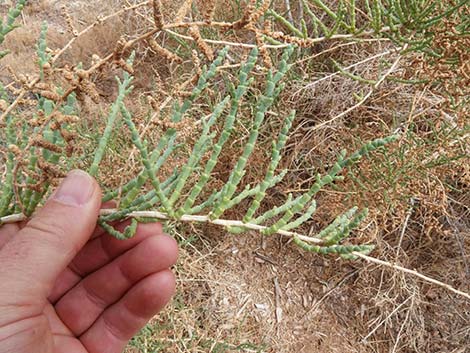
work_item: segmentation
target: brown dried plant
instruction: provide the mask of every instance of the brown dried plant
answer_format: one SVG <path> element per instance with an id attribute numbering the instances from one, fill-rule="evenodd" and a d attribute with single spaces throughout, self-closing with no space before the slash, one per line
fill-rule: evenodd
<path id="1" fill-rule="evenodd" d="M 51 65 L 44 65 L 44 80 L 37 76 L 21 76 L 12 70 L 14 83 L 6 89 L 15 98 L 10 105 L 0 99 L 0 125 L 10 113 L 19 108 L 31 115 L 30 123 L 38 129 L 31 137 L 28 146 L 70 156 L 85 148 L 79 141 L 80 136 L 63 127 L 67 125 L 78 126 L 81 122 L 75 116 L 65 114 L 57 110 L 47 117 L 32 112 L 37 102 L 28 98 L 35 93 L 56 102 L 58 106 L 74 94 L 83 106 L 89 105 L 88 99 L 97 104 L 104 102 L 97 78 L 100 73 L 110 74 L 119 68 L 133 74 L 135 69 L 126 62 L 129 53 L 136 48 L 141 52 L 150 51 L 167 62 L 165 70 L 179 70 L 176 64 L 191 63 L 192 71 L 185 78 L 166 86 L 158 84 L 158 92 L 150 95 L 151 114 L 157 117 L 148 121 L 137 119 L 142 126 L 148 123 L 142 131 L 157 130 L 161 133 L 174 128 L 181 130 L 189 142 L 197 126 L 171 123 L 166 116 L 164 105 L 171 101 L 170 96 L 187 98 L 201 76 L 203 64 L 197 53 L 201 52 L 209 62 L 221 46 L 229 45 L 235 48 L 233 57 L 246 56 L 247 49 L 259 47 L 265 68 L 270 68 L 277 59 L 277 49 L 292 44 L 302 48 L 315 48 L 314 56 L 348 45 L 356 45 L 347 40 L 375 40 L 374 32 L 365 32 L 358 35 L 346 35 L 325 37 L 303 38 L 280 31 L 278 26 L 270 18 L 262 18 L 269 7 L 269 1 L 258 2 L 250 0 L 242 13 L 242 18 L 225 22 L 218 15 L 214 19 L 215 1 L 204 3 L 200 10 L 204 21 L 193 20 L 191 12 L 192 1 L 184 1 L 175 18 L 167 14 L 161 1 L 155 0 L 130 5 L 98 20 L 80 31 L 76 28 L 68 11 L 63 9 L 67 27 L 73 38 L 60 49 L 48 51 L 52 54 Z M 426 78 L 434 84 L 431 88 L 444 93 L 448 98 L 444 108 L 459 106 L 460 127 L 468 113 L 468 106 L 465 102 L 469 95 L 469 72 L 468 39 L 455 32 L 460 23 L 454 20 L 446 20 L 436 34 L 433 45 L 442 56 L 431 61 L 425 55 L 415 56 L 409 68 L 414 73 L 403 76 L 407 79 Z M 139 33 L 126 33 L 116 44 L 113 51 L 101 57 L 96 55 L 90 66 L 83 68 L 65 65 L 59 66 L 60 58 L 83 36 L 112 18 L 140 10 L 147 24 Z M 434 190 L 428 199 L 423 199 L 420 207 L 413 216 L 427 227 L 422 233 L 429 239 L 445 231 L 440 220 L 443 209 L 452 201 L 446 200 L 439 181 L 421 181 L 417 179 L 399 191 L 405 193 L 410 189 L 419 190 L 423 193 Z M 50 163 L 37 155 L 39 172 L 29 172 L 28 167 L 32 157 L 14 145 L 9 145 L 9 149 L 16 157 L 15 175 L 33 176 L 37 183 L 27 185 L 31 190 L 42 191 L 44 185 L 50 183 L 55 184 L 64 174 L 66 168 Z M 48 124 L 61 135 L 66 144 L 59 148 L 42 137 L 42 130 Z M 397 227 L 407 215 L 406 209 L 399 209 L 397 205 L 393 227 Z M 339 191 L 334 197 L 324 199 L 333 209 L 342 203 L 342 195 Z M 176 41 L 170 38 L 176 38 L 195 44 L 190 51 L 181 50 Z M 216 39 L 208 39 L 204 37 L 209 30 L 219 34 L 229 29 L 235 31 Z M 236 59 L 230 57 L 220 70 L 230 76 L 231 63 L 236 68 Z M 394 303 L 390 298 L 377 296 L 377 303 L 385 303 L 393 313 Z M 400 271 L 404 268 L 391 259 L 389 263 L 376 263 Z M 366 177 L 376 178 L 371 165 L 366 163 L 363 170 Z M 423 151 L 422 146 L 408 155 L 409 159 L 417 159 Z M 300 189 L 309 183 L 307 178 L 289 186 Z M 374 103 L 388 94 L 374 89 Z M 384 202 L 375 193 L 367 192 L 367 197 L 378 203 Z M 465 164 L 462 168 L 462 182 L 468 181 L 468 168 Z M 122 183 L 122 178 L 109 176 L 109 185 Z M 383 215 L 374 215 L 374 222 L 386 222 Z M 59 93 L 53 84 L 60 81 L 64 91 Z M 324 124 L 325 129 L 341 129 L 335 124 Z M 401 262 L 401 265 L 414 268 L 414 262 Z M 205 105 L 201 104 L 201 117 L 207 113 Z M 366 240 L 374 239 L 369 235 L 363 235 Z M 320 139 L 328 139 L 330 135 L 324 134 Z M 162 95 L 161 101 L 151 97 Z M 180 161 L 176 160 L 170 165 L 177 166 Z M 398 283 L 403 278 L 392 278 Z M 164 70 L 156 72 L 165 76 Z M 460 140 L 456 143 L 462 144 L 466 140 Z M 444 144 L 440 147 L 444 149 L 449 146 Z M 384 77 L 385 87 L 389 88 Z M 275 116 L 277 112 L 269 112 Z M 155 133 L 155 139 L 160 135 Z"/>

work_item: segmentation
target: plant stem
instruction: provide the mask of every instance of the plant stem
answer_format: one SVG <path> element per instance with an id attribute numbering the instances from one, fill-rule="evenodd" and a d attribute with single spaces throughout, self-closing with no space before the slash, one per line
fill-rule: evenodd
<path id="1" fill-rule="evenodd" d="M 369 262 L 394 269 L 399 271 L 419 278 L 424 281 L 441 287 L 470 300 L 470 294 L 459 290 L 447 284 L 422 274 L 416 271 L 360 253 L 361 252 L 352 252 L 351 255 L 361 258 Z M 185 222 L 209 223 L 226 227 L 241 227 L 258 231 L 265 229 L 267 227 L 253 224 L 246 224 L 240 221 L 226 220 L 218 219 L 212 220 L 207 216 L 202 216 L 184 215 L 178 220 Z M 160 220 L 167 220 L 171 219 L 167 214 L 156 211 L 142 211 L 140 212 L 134 212 L 128 215 L 128 217 L 143 218 L 152 218 Z M 293 232 L 279 230 L 278 234 L 289 237 L 299 239 L 305 242 L 320 244 L 323 241 L 317 238 L 304 236 Z M 0 218 L 0 225 L 19 222 L 27 220 L 26 216 L 21 214 L 14 215 Z M 115 209 L 104 209 L 100 211 L 100 216 L 108 216 L 119 211 Z"/>

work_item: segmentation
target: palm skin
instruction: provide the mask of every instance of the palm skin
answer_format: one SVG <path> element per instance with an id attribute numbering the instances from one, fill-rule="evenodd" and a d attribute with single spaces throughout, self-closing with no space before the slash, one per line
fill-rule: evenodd
<path id="1" fill-rule="evenodd" d="M 101 194 L 97 185 L 93 182 L 92 194 L 86 204 L 77 206 L 63 198 L 52 199 L 31 221 L 23 225 L 7 225 L 0 228 L 0 353 L 121 353 L 129 339 L 167 304 L 174 292 L 175 280 L 169 269 L 177 260 L 177 246 L 174 240 L 162 233 L 161 224 L 140 225 L 136 237 L 127 241 L 118 241 L 99 229 L 94 229 L 99 210 Z M 118 224 L 117 228 L 123 228 L 126 224 Z"/>

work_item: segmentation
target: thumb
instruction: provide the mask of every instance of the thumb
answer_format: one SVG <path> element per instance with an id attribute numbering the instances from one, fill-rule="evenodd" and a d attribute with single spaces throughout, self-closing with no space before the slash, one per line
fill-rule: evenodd
<path id="1" fill-rule="evenodd" d="M 13 293 L 29 296 L 31 294 L 38 298 L 43 298 L 47 297 L 57 278 L 88 240 L 96 225 L 101 202 L 101 191 L 95 180 L 86 173 L 78 170 L 70 173 L 46 203 L 27 224 L 0 252 L 0 264 L 3 274 L 8 274 L 8 278 L 2 278 L 8 282 L 2 284 Z"/>

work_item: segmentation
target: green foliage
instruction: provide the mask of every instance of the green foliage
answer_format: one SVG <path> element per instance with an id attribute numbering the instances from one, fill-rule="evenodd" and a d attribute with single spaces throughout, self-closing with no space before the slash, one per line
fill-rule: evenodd
<path id="1" fill-rule="evenodd" d="M 0 19 L 0 46 L 4 42 L 5 36 L 12 31 L 18 26 L 14 24 L 16 20 L 20 15 L 27 1 L 25 0 L 19 0 L 16 2 L 16 6 L 10 9 L 7 14 L 6 20 Z M 0 59 L 9 53 L 8 51 L 0 51 Z"/>
<path id="2" fill-rule="evenodd" d="M 118 94 L 107 116 L 105 128 L 96 148 L 89 170 L 90 174 L 97 178 L 110 142 L 118 126 L 127 128 L 130 141 L 139 152 L 142 169 L 137 176 L 118 189 L 106 193 L 102 202 L 118 199 L 119 209 L 110 214 L 102 215 L 98 222 L 105 230 L 118 239 L 128 239 L 135 235 L 139 219 L 131 214 L 147 211 L 142 222 L 154 217 L 178 221 L 209 222 L 224 226 L 231 232 L 238 233 L 252 228 L 266 235 L 289 234 L 302 249 L 323 254 L 339 254 L 346 258 L 354 258 L 354 252 L 369 253 L 374 247 L 370 245 L 343 245 L 344 241 L 366 216 L 366 211 L 360 212 L 355 208 L 342 215 L 315 237 L 308 238 L 293 232 L 311 219 L 317 208 L 314 197 L 324 187 L 342 179 L 341 172 L 367 155 L 394 140 L 395 136 L 370 142 L 348 157 L 346 150 L 339 153 L 337 161 L 326 175 L 317 175 L 316 181 L 306 193 L 288 196 L 284 204 L 263 212 L 258 212 L 270 189 L 281 182 L 288 171 L 277 171 L 296 114 L 294 110 L 286 116 L 277 138 L 273 139 L 270 161 L 263 180 L 240 190 L 240 185 L 246 173 L 249 161 L 257 144 L 268 111 L 274 107 L 284 86 L 283 80 L 290 69 L 289 61 L 294 47 L 287 47 L 276 69 L 269 70 L 265 76 L 263 93 L 252 98 L 253 121 L 239 157 L 224 186 L 216 190 L 208 188 L 215 169 L 225 145 L 230 139 L 243 101 L 254 81 L 253 73 L 258 57 L 258 49 L 253 49 L 245 62 L 241 66 L 236 80 L 232 82 L 227 95 L 214 105 L 211 115 L 202 119 L 200 131 L 186 162 L 164 181 L 159 178 L 160 170 L 177 149 L 178 133 L 176 128 L 168 128 L 155 146 L 142 139 L 126 101 L 133 89 L 133 76 L 126 70 L 117 78 Z M 75 102 L 72 94 L 65 103 L 61 97 L 61 90 L 58 86 L 53 92 L 38 94 L 37 117 L 43 124 L 31 125 L 13 113 L 8 116 L 5 134 L 9 150 L 6 160 L 6 172 L 0 200 L 0 217 L 22 212 L 27 216 L 31 215 L 48 194 L 50 176 L 58 177 L 70 168 L 71 159 L 64 151 L 68 146 L 65 132 L 74 130 L 70 119 L 57 119 L 58 115 L 63 116 L 73 114 Z M 197 83 L 188 98 L 172 107 L 171 122 L 177 124 L 187 121 L 192 107 L 211 85 L 228 53 L 225 47 L 209 67 L 204 67 Z M 46 52 L 46 24 L 41 31 L 38 47 L 39 65 L 44 79 L 43 67 L 51 61 Z M 250 202 L 242 221 L 223 220 L 224 213 L 246 200 Z M 132 217 L 131 223 L 122 233 L 113 228 L 111 222 Z M 15 173 L 16 155 L 17 150 L 22 151 L 21 157 L 28 165 Z M 130 68 L 134 59 L 133 53 L 126 63 Z M 30 143 L 39 139 L 40 143 Z M 15 133 L 18 128 L 22 134 Z M 220 131 L 215 126 L 222 126 Z"/>
<path id="3" fill-rule="evenodd" d="M 41 80 L 44 80 L 44 66 L 49 63 L 50 59 L 51 59 L 51 55 L 46 52 L 47 50 L 47 34 L 48 26 L 47 22 L 43 22 L 41 29 L 41 31 L 39 41 L 37 48 L 37 52 L 39 60 L 40 76 Z"/>
<path id="4" fill-rule="evenodd" d="M 433 27 L 459 10 L 468 3 L 468 0 L 461 0 L 456 3 L 434 0 L 366 0 L 360 3 L 354 0 L 340 0 L 333 5 L 320 0 L 302 0 L 303 8 L 303 18 L 299 18 L 299 24 L 291 23 L 284 14 L 277 13 L 274 9 L 267 10 L 266 15 L 274 20 L 290 35 L 304 40 L 313 39 L 323 36 L 329 38 L 335 35 L 347 35 L 352 39 L 360 40 L 361 36 L 373 34 L 380 37 L 386 37 L 402 46 L 407 44 L 410 51 L 419 51 L 428 52 L 432 51 L 430 44 L 434 36 Z"/>
<path id="5" fill-rule="evenodd" d="M 96 150 L 93 162 L 89 170 L 89 175 L 96 176 L 98 172 L 99 166 L 105 153 L 106 146 L 107 146 L 110 139 L 115 126 L 116 121 L 125 97 L 133 90 L 130 86 L 132 79 L 127 73 L 124 78 L 122 83 L 119 78 L 116 78 L 119 84 L 118 95 L 117 99 L 111 107 L 110 112 L 107 119 L 107 124 L 102 137 L 99 142 L 98 148 Z M 130 58 L 129 63 L 131 64 L 134 58 Z"/>
<path id="6" fill-rule="evenodd" d="M 0 209 L 0 214 L 5 215 L 9 213 L 10 207 L 11 202 L 13 197 L 13 177 L 14 159 L 14 155 L 12 151 L 7 152 L 6 169 L 6 177 L 3 183 L 1 188 Z M 15 134 L 13 122 L 13 119 L 9 118 L 6 125 L 6 140 L 9 144 L 15 142 Z"/>
<path id="7" fill-rule="evenodd" d="M 70 95 L 67 100 L 59 105 L 50 99 L 44 97 L 39 92 L 36 96 L 37 104 L 32 121 L 42 121 L 46 122 L 44 126 L 38 127 L 23 118 L 20 111 L 14 112 L 7 116 L 5 132 L 6 139 L 1 142 L 1 148 L 8 151 L 6 161 L 6 176 L 1 187 L 0 204 L 0 216 L 21 212 L 30 217 L 47 194 L 50 186 L 49 177 L 63 175 L 70 166 L 70 161 L 65 158 L 65 150 L 67 143 L 64 133 L 72 132 L 72 115 L 75 110 L 76 102 L 74 94 Z M 41 59 L 39 65 L 43 66 L 50 58 L 46 53 L 47 44 L 46 39 L 47 26 L 43 25 L 40 40 L 38 46 L 38 55 Z M 19 153 L 28 157 L 22 161 L 27 164 L 26 173 L 15 173 L 15 164 L 19 163 Z M 53 117 L 58 114 L 67 118 L 56 126 L 52 125 Z M 59 96 L 60 89 L 56 87 L 55 92 L 47 92 Z M 15 194 L 15 184 L 17 193 Z"/>

